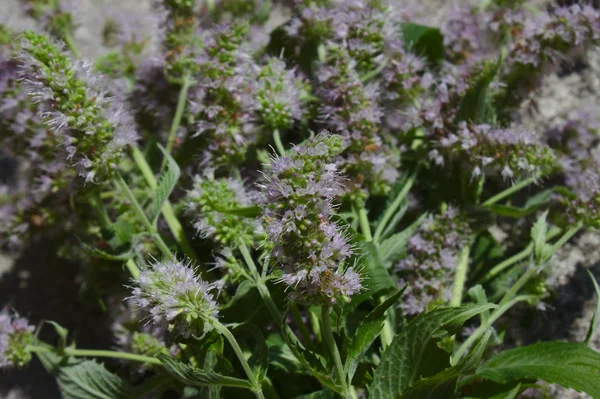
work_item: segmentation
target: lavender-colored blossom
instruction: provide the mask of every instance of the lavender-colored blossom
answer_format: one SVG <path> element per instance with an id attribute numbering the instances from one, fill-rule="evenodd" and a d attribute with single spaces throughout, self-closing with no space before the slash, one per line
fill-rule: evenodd
<path id="1" fill-rule="evenodd" d="M 213 329 L 212 323 L 217 320 L 218 314 L 217 304 L 211 291 L 218 286 L 214 283 L 207 283 L 197 276 L 195 271 L 190 262 L 174 261 L 161 262 L 157 261 L 143 270 L 132 291 L 132 296 L 127 299 L 143 312 L 149 322 L 163 329 L 172 326 L 177 333 L 185 337 L 194 336 L 201 336 Z"/>
<path id="2" fill-rule="evenodd" d="M 408 284 L 401 307 L 407 314 L 411 315 L 423 312 L 433 305 L 447 303 L 451 296 L 451 283 L 459 252 L 467 244 L 470 229 L 464 218 L 458 213 L 457 209 L 450 207 L 441 215 L 427 217 L 414 236 L 408 240 L 406 257 L 397 264 L 396 269 L 399 274 L 401 285 Z"/>
<path id="3" fill-rule="evenodd" d="M 471 63 L 473 59 L 490 56 L 490 49 L 494 48 L 492 34 L 493 27 L 491 26 L 493 15 L 491 12 L 484 12 L 475 7 L 465 4 L 458 7 L 452 7 L 441 29 L 444 39 L 444 47 L 446 51 L 446 55 L 452 60 L 459 62 L 469 61 Z"/>
<path id="4" fill-rule="evenodd" d="M 51 42 L 47 37 L 29 31 L 24 33 L 23 50 L 20 60 L 22 64 L 21 75 L 29 95 L 40 108 L 39 112 L 49 128 L 61 139 L 66 158 L 87 181 L 94 181 L 102 179 L 114 170 L 127 146 L 137 139 L 132 122 L 121 106 L 107 97 L 101 85 L 101 78 L 93 73 L 90 65 L 82 62 L 72 64 L 67 55 L 60 46 Z"/>
<path id="5" fill-rule="evenodd" d="M 211 171 L 202 176 L 195 175 L 193 186 L 184 199 L 187 209 L 187 213 L 194 221 L 194 226 L 200 235 L 214 240 L 223 245 L 235 247 L 241 243 L 252 245 L 262 234 L 261 224 L 255 219 L 228 213 L 226 210 L 244 208 L 254 205 L 259 199 L 258 193 L 246 190 L 241 181 L 230 178 L 215 179 Z"/>
<path id="6" fill-rule="evenodd" d="M 34 339 L 33 333 L 34 327 L 30 325 L 27 319 L 13 315 L 5 308 L 0 313 L 0 368 L 15 366 L 21 367 L 27 364 L 31 359 L 31 354 L 26 350 L 26 346 L 32 343 Z"/>
<path id="7" fill-rule="evenodd" d="M 333 211 L 331 202 L 340 192 L 341 180 L 332 159 L 344 149 L 341 137 L 322 133 L 300 146 L 295 147 L 289 156 L 275 159 L 267 176 L 268 181 L 263 188 L 266 196 L 265 213 L 265 222 L 267 226 L 268 241 L 272 243 L 271 260 L 272 264 L 283 269 L 284 273 L 281 279 L 291 290 L 291 299 L 304 303 L 335 303 L 345 296 L 350 296 L 360 291 L 362 287 L 360 275 L 352 268 L 344 265 L 352 251 L 341 230 L 331 219 Z"/>
<path id="8" fill-rule="evenodd" d="M 348 149 L 336 159 L 337 166 L 348 177 L 346 194 L 370 193 L 375 195 L 387 192 L 398 176 L 399 154 L 390 139 L 379 132 L 382 116 L 382 112 L 378 105 L 378 87 L 373 84 L 364 85 L 357 74 L 354 61 L 343 48 L 330 44 L 327 48 L 328 59 L 319 69 L 317 74 L 319 81 L 318 93 L 324 102 L 321 111 L 323 121 L 330 130 L 341 135 Z"/>

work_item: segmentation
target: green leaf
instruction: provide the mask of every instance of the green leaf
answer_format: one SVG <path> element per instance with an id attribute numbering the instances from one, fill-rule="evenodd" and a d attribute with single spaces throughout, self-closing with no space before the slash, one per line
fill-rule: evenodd
<path id="1" fill-rule="evenodd" d="M 202 370 L 184 363 L 164 354 L 159 354 L 158 357 L 166 371 L 178 380 L 186 384 L 197 386 L 204 386 L 217 385 L 244 388 L 252 390 L 253 386 L 249 381 L 219 374 L 214 372 Z"/>
<path id="2" fill-rule="evenodd" d="M 494 204 L 487 206 L 488 209 L 497 215 L 514 218 L 521 218 L 531 214 L 538 210 L 542 206 L 551 200 L 554 189 L 547 189 L 535 195 L 528 200 L 522 208 L 513 206 L 506 205 Z"/>
<path id="3" fill-rule="evenodd" d="M 413 223 L 401 232 L 395 234 L 386 239 L 380 244 L 379 249 L 381 257 L 384 262 L 394 261 L 401 257 L 406 250 L 406 246 L 409 240 L 415 233 L 425 219 L 428 214 L 424 214 Z"/>
<path id="4" fill-rule="evenodd" d="M 345 370 L 351 380 L 361 359 L 371 345 L 379 335 L 383 327 L 386 317 L 385 313 L 388 308 L 393 305 L 406 289 L 406 284 L 403 288 L 397 291 L 367 315 L 359 324 L 352 341 L 346 351 L 346 357 Z"/>
<path id="5" fill-rule="evenodd" d="M 254 372 L 259 382 L 263 380 L 267 372 L 269 364 L 269 351 L 263 335 L 259 328 L 255 325 L 250 323 L 245 323 L 236 327 L 234 331 L 241 331 L 243 336 L 250 336 L 250 337 L 254 344 L 251 353 L 253 354 L 248 361 Z"/>
<path id="6" fill-rule="evenodd" d="M 480 362 L 492 332 L 489 330 L 474 346 L 469 355 L 456 365 L 430 377 L 421 379 L 411 386 L 403 393 L 398 397 L 401 399 L 452 399 L 457 398 L 456 387 L 459 377 L 470 374 L 475 371 Z"/>
<path id="7" fill-rule="evenodd" d="M 326 390 L 323 390 L 304 395 L 302 395 L 295 398 L 297 399 L 335 399 L 338 397 L 335 392 L 332 391 L 328 389 L 324 389 Z"/>
<path id="8" fill-rule="evenodd" d="M 361 273 L 364 280 L 365 290 L 353 297 L 351 303 L 347 306 L 352 309 L 366 300 L 373 298 L 377 294 L 386 291 L 392 291 L 396 286 L 384 264 L 377 247 L 373 242 L 360 241 L 358 243 L 359 251 L 356 252 L 363 254 L 361 259 L 362 265 Z"/>
<path id="9" fill-rule="evenodd" d="M 436 346 L 436 342 L 441 339 L 444 332 L 451 335 L 456 333 L 467 320 L 495 306 L 486 303 L 485 305 L 471 305 L 455 308 L 445 308 L 422 314 L 403 326 L 383 355 L 381 361 L 375 370 L 372 384 L 369 388 L 370 399 L 384 399 L 395 398 L 422 377 L 428 377 L 444 369 L 449 365 L 448 354 Z"/>
<path id="10" fill-rule="evenodd" d="M 456 118 L 456 121 L 464 121 L 478 123 L 493 123 L 496 117 L 492 99 L 489 93 L 489 87 L 495 77 L 498 73 L 503 62 L 501 57 L 497 62 L 484 65 L 482 74 L 473 86 L 469 88 L 460 103 Z"/>
<path id="11" fill-rule="evenodd" d="M 81 241 L 82 248 L 92 257 L 109 260 L 116 261 L 126 261 L 134 256 L 133 249 L 120 254 L 112 254 L 91 246 Z"/>
<path id="12" fill-rule="evenodd" d="M 600 398 L 600 354 L 580 343 L 560 342 L 545 342 L 528 346 L 520 347 L 503 352 L 490 359 L 487 363 L 478 370 L 477 375 L 501 384 L 513 381 L 517 382 L 528 379 L 540 380 L 585 392 L 593 397 Z"/>
<path id="13" fill-rule="evenodd" d="M 473 299 L 475 303 L 480 304 L 485 304 L 489 303 L 487 297 L 486 293 L 482 286 L 479 284 L 472 287 L 467 292 L 469 296 Z M 480 313 L 479 317 L 482 325 L 486 323 L 490 315 L 490 310 L 485 311 Z"/>
<path id="14" fill-rule="evenodd" d="M 59 336 L 59 345 L 58 350 L 62 353 L 66 347 L 67 344 L 68 330 L 64 327 L 57 323 L 53 321 L 47 321 L 45 322 L 52 325 Z"/>
<path id="15" fill-rule="evenodd" d="M 118 221 L 102 229 L 101 232 L 103 237 L 108 243 L 111 249 L 115 251 L 123 250 L 123 248 L 129 249 L 131 246 L 132 237 L 135 233 L 135 227 L 131 224 L 127 222 L 123 221 Z"/>
<path id="16" fill-rule="evenodd" d="M 521 385 L 522 384 L 518 384 L 518 385 L 508 392 L 495 395 L 488 399 L 516 399 L 519 393 L 520 393 Z"/>
<path id="17" fill-rule="evenodd" d="M 549 211 L 545 211 L 538 219 L 533 226 L 531 230 L 531 237 L 534 247 L 534 255 L 539 264 L 545 259 L 546 241 L 548 226 L 546 219 Z"/>
<path id="18" fill-rule="evenodd" d="M 402 23 L 401 25 L 405 47 L 413 51 L 417 54 L 426 58 L 432 63 L 439 63 L 444 57 L 444 51 L 443 36 L 440 29 L 411 23 Z"/>
<path id="19" fill-rule="evenodd" d="M 38 353 L 38 357 L 46 369 L 55 376 L 63 399 L 132 399 L 138 397 L 134 392 L 133 388 L 119 377 L 107 371 L 103 365 L 98 363 L 94 360 L 78 360 L 70 358 L 64 358 L 52 353 Z"/>
<path id="20" fill-rule="evenodd" d="M 296 374 L 307 373 L 307 371 L 296 358 L 288 346 L 284 342 L 280 334 L 279 333 L 275 333 L 268 336 L 266 343 L 269 350 L 270 366 L 283 371 L 289 374 Z"/>
<path id="21" fill-rule="evenodd" d="M 152 224 L 156 224 L 162 208 L 165 202 L 166 202 L 173 191 L 180 177 L 181 172 L 177 163 L 169 153 L 160 145 L 157 145 L 167 161 L 165 170 L 160 177 L 152 200 L 150 216 L 150 220 Z"/>
<path id="22" fill-rule="evenodd" d="M 587 271 L 594 286 L 596 294 L 596 305 L 590 325 L 588 331 L 586 335 L 585 344 L 589 345 L 591 339 L 594 333 L 597 329 L 600 324 L 600 287 L 597 281 L 591 272 L 589 270 Z"/>

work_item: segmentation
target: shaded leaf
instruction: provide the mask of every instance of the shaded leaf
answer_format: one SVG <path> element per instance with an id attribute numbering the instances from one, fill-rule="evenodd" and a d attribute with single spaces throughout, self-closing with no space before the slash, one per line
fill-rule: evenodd
<path id="1" fill-rule="evenodd" d="M 174 190 L 181 173 L 180 169 L 177 163 L 169 153 L 160 145 L 157 145 L 167 161 L 165 169 L 159 178 L 157 187 L 154 193 L 152 200 L 150 215 L 150 220 L 152 224 L 156 224 L 162 208 L 164 204 Z"/>
<path id="2" fill-rule="evenodd" d="M 158 357 L 166 371 L 178 380 L 186 384 L 197 386 L 204 386 L 217 385 L 234 387 L 252 389 L 252 385 L 249 381 L 219 374 L 214 372 L 202 370 L 184 363 L 164 354 L 159 354 Z"/>
<path id="3" fill-rule="evenodd" d="M 235 328 L 236 331 L 240 331 L 245 335 L 249 335 L 252 339 L 254 346 L 251 351 L 252 355 L 248 361 L 251 367 L 252 367 L 259 382 L 263 380 L 267 372 L 269 364 L 269 351 L 263 335 L 259 328 L 255 325 L 250 323 L 245 323 Z"/>
<path id="4" fill-rule="evenodd" d="M 297 399 L 336 399 L 337 397 L 336 393 L 330 390 L 326 389 L 324 390 L 323 390 L 304 395 L 302 395 L 295 398 Z"/>
<path id="5" fill-rule="evenodd" d="M 444 57 L 444 49 L 443 36 L 440 29 L 412 23 L 402 23 L 401 25 L 405 47 L 412 50 L 417 54 L 426 58 L 429 62 L 434 63 L 440 62 Z"/>
<path id="6" fill-rule="evenodd" d="M 409 240 L 415 233 L 426 218 L 427 214 L 424 214 L 402 231 L 393 235 L 381 242 L 379 249 L 381 256 L 383 262 L 393 261 L 396 260 L 402 256 L 406 250 L 406 246 Z"/>
<path id="7" fill-rule="evenodd" d="M 449 365 L 448 354 L 436 346 L 436 342 L 442 338 L 443 332 L 451 335 L 457 332 L 467 320 L 495 306 L 486 304 L 484 305 L 468 305 L 463 307 L 438 309 L 418 316 L 409 323 L 403 326 L 383 355 L 380 363 L 375 370 L 372 384 L 369 389 L 371 399 L 382 399 L 395 398 L 422 377 L 428 377 L 444 369 Z"/>
<path id="8" fill-rule="evenodd" d="M 395 289 L 396 286 L 384 264 L 377 247 L 373 242 L 360 241 L 358 244 L 359 249 L 357 252 L 363 254 L 361 258 L 361 274 L 363 278 L 363 284 L 366 288 L 358 294 L 353 296 L 351 302 L 347 307 L 354 308 L 364 301 L 372 298 L 377 294 Z"/>
<path id="9" fill-rule="evenodd" d="M 588 393 L 593 397 L 600 397 L 600 354 L 584 345 L 579 343 L 559 342 L 546 342 L 512 349 L 501 353 L 492 358 L 477 371 L 478 375 L 501 384 L 513 381 L 517 382 L 528 379 L 541 380 Z"/>

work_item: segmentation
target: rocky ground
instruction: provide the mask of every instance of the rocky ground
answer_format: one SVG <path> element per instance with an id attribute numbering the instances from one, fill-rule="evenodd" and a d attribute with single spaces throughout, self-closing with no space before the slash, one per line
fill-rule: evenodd
<path id="1" fill-rule="evenodd" d="M 54 320 L 68 328 L 81 347 L 110 347 L 108 323 L 99 326 L 97 320 L 106 320 L 100 306 L 93 304 L 82 304 L 78 295 L 77 283 L 79 270 L 78 266 L 55 257 L 49 243 L 35 243 L 19 260 L 0 254 L 0 307 L 8 306 L 13 307 L 35 322 L 42 322 L 43 318 Z M 589 268 L 600 281 L 600 234 L 586 233 L 579 236 L 556 255 L 552 266 L 556 272 L 557 294 L 546 310 L 523 310 L 519 320 L 535 320 L 528 326 L 514 324 L 513 328 L 516 341 L 523 344 L 549 339 L 582 340 L 586 333 L 595 304 L 593 289 L 586 272 Z M 570 111 L 582 106 L 600 103 L 600 49 L 590 53 L 585 63 L 545 78 L 538 102 L 539 113 L 533 115 L 523 110 L 523 121 L 527 126 L 539 130 L 565 118 Z M 147 12 L 151 0 L 80 0 L 74 2 L 78 10 L 77 15 L 81 25 L 75 34 L 76 43 L 84 55 L 91 57 L 99 55 L 103 49 L 99 40 L 107 4 L 111 5 L 111 13 L 128 12 Z M 34 361 L 26 370 L 3 372 L 0 376 L 0 398 L 15 399 L 60 398 L 53 376 L 48 375 L 38 362 Z M 32 22 L 21 15 L 17 0 L 0 0 L 0 22 L 18 29 L 32 26 Z M 453 3 L 443 0 L 420 1 L 423 18 L 433 23 L 442 20 Z M 588 397 L 572 391 L 557 389 L 556 398 L 583 398 Z M 600 351 L 600 333 L 592 343 Z M 538 6 L 549 2 L 544 0 L 536 0 Z M 410 0 L 394 1 L 410 5 Z M 46 328 L 44 334 L 50 331 Z"/>

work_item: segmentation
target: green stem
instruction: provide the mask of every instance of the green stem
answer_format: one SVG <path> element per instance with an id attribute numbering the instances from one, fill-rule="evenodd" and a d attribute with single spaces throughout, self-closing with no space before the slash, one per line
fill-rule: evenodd
<path id="1" fill-rule="evenodd" d="M 471 336 L 464 342 L 463 342 L 459 348 L 451 358 L 450 365 L 456 365 L 469 348 L 473 345 L 475 341 L 485 334 L 485 333 L 493 324 L 498 319 L 518 302 L 537 298 L 532 295 L 522 295 L 513 298 L 500 306 L 492 313 L 486 322 L 481 324 Z"/>
<path id="2" fill-rule="evenodd" d="M 179 94 L 176 110 L 169 134 L 165 150 L 169 154 L 171 154 L 172 150 L 177 134 L 185 108 L 188 92 L 192 82 L 191 74 L 189 71 L 184 74 L 182 83 Z M 166 165 L 167 160 L 165 156 L 162 162 L 160 170 L 162 171 Z"/>
<path id="3" fill-rule="evenodd" d="M 548 259 L 562 246 L 571 238 L 583 227 L 583 223 L 582 222 L 578 222 L 577 224 L 568 230 L 567 231 L 556 243 L 552 245 L 550 252 L 548 255 Z"/>
<path id="4" fill-rule="evenodd" d="M 304 344 L 314 350 L 314 344 L 311 338 L 310 333 L 306 325 L 303 320 L 299 310 L 296 304 L 292 302 L 289 305 L 290 312 L 304 340 Z"/>
<path id="5" fill-rule="evenodd" d="M 101 227 L 106 227 L 110 225 L 111 221 L 109 216 L 107 212 L 101 197 L 101 194 L 97 192 L 94 196 L 92 200 L 92 206 L 98 218 Z"/>
<path id="6" fill-rule="evenodd" d="M 226 338 L 232 347 L 246 374 L 250 382 L 254 388 L 254 392 L 255 396 L 259 399 L 264 399 L 261 386 L 252 369 L 249 365 L 245 357 L 243 352 L 232 333 L 229 330 L 229 329 L 219 322 L 215 321 L 214 324 L 215 328 Z"/>
<path id="7" fill-rule="evenodd" d="M 453 293 L 452 298 L 450 302 L 450 306 L 458 306 L 462 303 L 462 299 L 466 280 L 468 272 L 469 261 L 470 251 L 470 246 L 468 243 L 462 250 L 460 254 L 458 263 L 454 278 Z"/>
<path id="8" fill-rule="evenodd" d="M 394 333 L 394 329 L 392 326 L 392 309 L 388 309 L 387 313 L 381 333 L 381 340 L 382 348 L 385 350 L 391 343 L 395 334 Z M 379 299 L 381 304 L 387 299 L 384 295 Z"/>
<path id="9" fill-rule="evenodd" d="M 147 231 L 151 234 L 156 245 L 162 251 L 164 255 L 170 258 L 173 258 L 171 251 L 158 233 L 155 227 L 149 221 L 140 205 L 121 175 L 118 172 L 115 180 L 117 185 L 123 194 L 126 196 L 130 203 L 134 212 Z"/>
<path id="10" fill-rule="evenodd" d="M 139 268 L 133 259 L 129 259 L 126 263 L 126 266 L 128 270 L 134 279 L 138 280 L 141 273 Z"/>
<path id="11" fill-rule="evenodd" d="M 282 157 L 286 155 L 286 151 L 284 146 L 281 140 L 280 133 L 278 129 L 274 129 L 273 132 L 273 137 L 276 148 L 278 152 Z"/>
<path id="12" fill-rule="evenodd" d="M 356 206 L 356 210 L 358 214 L 361 231 L 366 241 L 373 241 L 373 237 L 371 233 L 371 230 L 366 209 L 363 205 Z"/>
<path id="13" fill-rule="evenodd" d="M 255 284 L 259 282 L 261 278 L 255 263 L 246 244 L 242 241 L 239 241 L 238 245 L 238 249 L 239 249 L 245 262 L 249 269 L 255 281 Z"/>
<path id="14" fill-rule="evenodd" d="M 198 257 L 187 238 L 187 237 L 183 228 L 177 217 L 170 201 L 167 199 L 161 209 L 162 214 L 173 236 L 186 256 L 191 259 L 198 259 Z M 137 166 L 150 188 L 154 190 L 157 188 L 158 184 L 153 172 L 139 148 L 136 146 L 132 146 L 131 151 L 132 157 Z"/>
<path id="15" fill-rule="evenodd" d="M 330 351 L 334 363 L 334 367 L 337 375 L 338 382 L 341 386 L 342 390 L 342 394 L 345 399 L 349 397 L 348 385 L 341 358 L 337 345 L 334 338 L 330 323 L 330 307 L 323 304 L 321 317 L 323 334 Z"/>
<path id="16" fill-rule="evenodd" d="M 121 359 L 157 365 L 161 365 L 161 362 L 156 358 L 131 353 L 102 350 L 93 350 L 69 348 L 64 348 L 64 354 L 68 356 L 81 357 L 99 357 Z M 50 353 L 55 352 L 54 348 L 32 345 L 26 348 L 28 352 L 37 353 Z"/>
<path id="17" fill-rule="evenodd" d="M 505 190 L 486 200 L 482 205 L 484 206 L 488 206 L 492 205 L 505 198 L 517 192 L 535 182 L 538 178 L 532 177 L 525 179 Z"/>
<path id="18" fill-rule="evenodd" d="M 374 240 L 378 243 L 388 223 L 402 203 L 408 194 L 414 183 L 416 179 L 418 172 L 418 168 L 415 172 L 410 175 L 403 187 L 396 197 L 392 203 L 386 210 L 375 231 Z"/>
<path id="19" fill-rule="evenodd" d="M 72 35 L 68 32 L 64 32 L 63 39 L 63 40 L 70 50 L 74 56 L 76 58 L 80 58 L 80 53 L 77 48 L 73 39 Z"/>

